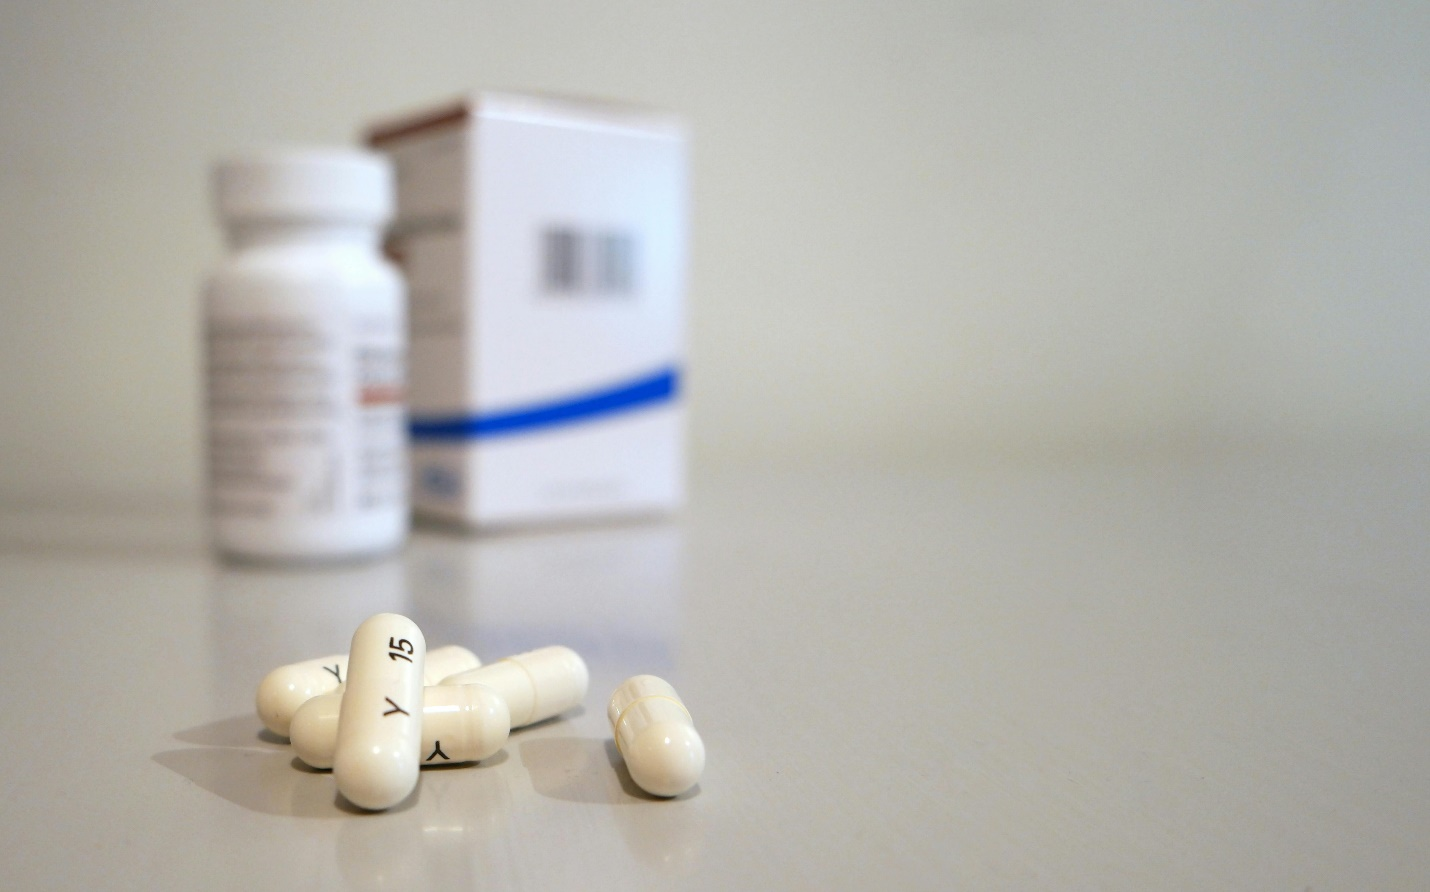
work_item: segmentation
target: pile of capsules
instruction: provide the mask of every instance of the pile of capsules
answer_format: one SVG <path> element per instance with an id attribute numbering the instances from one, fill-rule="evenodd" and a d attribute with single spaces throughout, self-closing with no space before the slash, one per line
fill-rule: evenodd
<path id="1" fill-rule="evenodd" d="M 332 770 L 338 790 L 352 805 L 377 812 L 401 803 L 415 789 L 421 765 L 472 763 L 492 756 L 504 746 L 510 731 L 554 716 L 579 704 L 588 689 L 588 670 L 580 656 L 565 646 L 545 647 L 485 665 L 467 649 L 452 645 L 427 652 L 424 636 L 412 619 L 388 612 L 370 617 L 355 631 L 349 654 L 311 660 L 276 668 L 263 679 L 257 691 L 257 714 L 272 733 L 289 738 L 298 757 L 311 768 Z M 671 797 L 696 785 L 706 762 L 704 746 L 682 701 L 667 681 L 642 674 L 623 681 L 608 702 L 607 713 L 618 748 L 635 783 L 654 796 Z"/>

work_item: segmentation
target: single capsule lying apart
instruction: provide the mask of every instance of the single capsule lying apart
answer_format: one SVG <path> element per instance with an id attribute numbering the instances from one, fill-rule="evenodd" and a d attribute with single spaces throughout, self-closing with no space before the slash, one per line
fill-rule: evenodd
<path id="1" fill-rule="evenodd" d="M 589 683 L 589 675 L 585 663 L 577 653 L 565 646 L 548 646 L 513 656 L 476 668 L 450 675 L 442 680 L 443 685 L 482 684 L 497 692 L 507 704 L 513 730 L 554 716 L 579 704 L 586 693 Z"/>
<path id="2" fill-rule="evenodd" d="M 498 752 L 508 739 L 511 722 L 507 703 L 494 691 L 482 684 L 428 686 L 424 688 L 421 718 L 421 765 L 453 764 L 485 759 Z M 302 761 L 313 768 L 327 769 L 332 767 L 341 711 L 341 692 L 333 692 L 309 699 L 294 716 L 291 725 L 291 738 L 294 751 Z"/>
<path id="3" fill-rule="evenodd" d="M 348 655 L 342 654 L 285 665 L 268 673 L 258 687 L 256 698 L 257 713 L 267 729 L 278 736 L 290 736 L 290 724 L 298 708 L 313 697 L 337 690 L 347 676 Z M 448 675 L 479 667 L 482 662 L 467 648 L 453 645 L 432 650 L 428 655 L 424 677 L 428 684 L 435 683 Z"/>
<path id="4" fill-rule="evenodd" d="M 416 785 L 420 761 L 423 672 L 426 654 L 425 639 L 414 621 L 396 614 L 378 614 L 364 621 L 356 630 L 350 650 L 346 685 L 342 694 L 332 767 L 339 792 L 352 804 L 371 811 L 389 808 L 404 800 Z"/>
<path id="5" fill-rule="evenodd" d="M 617 746 L 635 783 L 651 794 L 664 797 L 676 796 L 694 786 L 702 774 L 705 762 L 705 748 L 688 711 L 671 685 L 656 676 L 642 675 L 625 680 L 614 692 L 608 706 L 608 716 Z"/>

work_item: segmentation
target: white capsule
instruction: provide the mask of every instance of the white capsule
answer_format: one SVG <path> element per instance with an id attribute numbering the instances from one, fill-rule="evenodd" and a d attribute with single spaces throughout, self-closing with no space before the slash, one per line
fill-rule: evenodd
<path id="1" fill-rule="evenodd" d="M 617 688 L 608 705 L 608 714 L 617 746 L 635 783 L 651 794 L 664 797 L 676 796 L 694 786 L 702 774 L 705 762 L 705 748 L 688 711 L 671 685 L 656 676 L 642 675 L 629 678 Z"/>
<path id="2" fill-rule="evenodd" d="M 278 736 L 290 736 L 290 724 L 298 708 L 310 698 L 338 690 L 346 676 L 348 657 L 344 654 L 295 663 L 277 668 L 267 674 L 258 687 L 256 698 L 257 713 L 267 729 Z M 427 684 L 434 684 L 449 675 L 478 667 L 482 664 L 475 654 L 463 647 L 453 645 L 432 650 L 428 653 L 424 679 Z"/>
<path id="3" fill-rule="evenodd" d="M 507 702 L 513 730 L 554 716 L 579 704 L 586 693 L 589 682 L 588 670 L 581 657 L 568 647 L 549 646 L 510 657 L 447 677 L 441 684 L 482 684 L 497 692 Z"/>
<path id="4" fill-rule="evenodd" d="M 506 703 L 497 693 L 482 684 L 427 686 L 423 690 L 421 765 L 453 764 L 485 759 L 499 751 L 509 737 L 510 717 Z M 313 768 L 327 769 L 332 767 L 341 707 L 341 693 L 333 692 L 309 699 L 294 716 L 291 725 L 291 740 L 294 751 L 302 761 Z"/>
<path id="5" fill-rule="evenodd" d="M 290 723 L 297 709 L 308 699 L 337 689 L 345 676 L 347 668 L 347 655 L 335 655 L 294 663 L 274 669 L 265 676 L 258 687 L 256 698 L 257 714 L 267 729 L 278 736 L 288 736 Z"/>
<path id="6" fill-rule="evenodd" d="M 389 808 L 404 800 L 416 785 L 421 757 L 421 710 L 426 649 L 423 634 L 412 620 L 396 614 L 378 614 L 364 621 L 355 632 L 349 655 L 348 673 L 342 698 L 332 767 L 339 792 L 353 804 L 371 811 Z"/>

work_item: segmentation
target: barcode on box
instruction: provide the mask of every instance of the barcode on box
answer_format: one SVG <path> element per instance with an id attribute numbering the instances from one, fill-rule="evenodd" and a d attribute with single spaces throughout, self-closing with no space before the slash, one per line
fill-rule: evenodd
<path id="1" fill-rule="evenodd" d="M 573 227 L 555 226 L 542 231 L 542 283 L 546 293 L 563 296 L 631 294 L 635 289 L 636 241 L 631 233 L 619 231 L 584 231 Z"/>

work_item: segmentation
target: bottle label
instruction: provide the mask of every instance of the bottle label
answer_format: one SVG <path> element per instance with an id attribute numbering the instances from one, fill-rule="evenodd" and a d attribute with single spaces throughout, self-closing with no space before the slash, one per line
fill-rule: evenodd
<path id="1" fill-rule="evenodd" d="M 210 317 L 207 328 L 210 501 L 215 515 L 233 517 L 329 516 L 391 508 L 404 500 L 404 358 L 398 321 L 388 318 L 348 318 L 333 323 L 309 317 Z"/>

